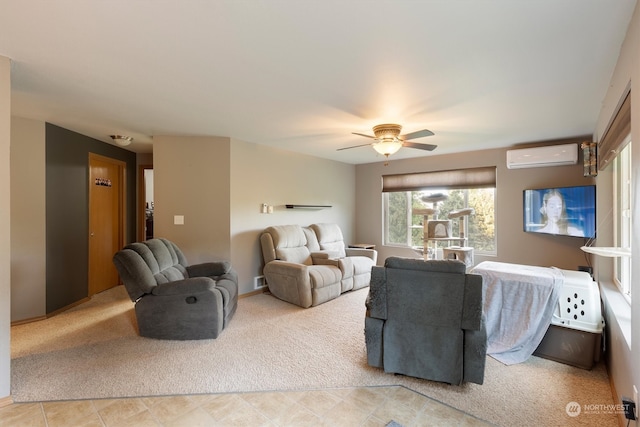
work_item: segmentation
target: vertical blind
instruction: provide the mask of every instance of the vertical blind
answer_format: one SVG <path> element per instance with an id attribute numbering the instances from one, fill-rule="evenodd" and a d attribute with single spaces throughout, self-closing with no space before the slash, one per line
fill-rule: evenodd
<path id="1" fill-rule="evenodd" d="M 598 144 L 598 166 L 599 170 L 603 170 L 617 155 L 627 141 L 627 137 L 631 131 L 631 110 L 630 91 L 621 105 L 609 127 Z"/>
<path id="2" fill-rule="evenodd" d="M 488 188 L 496 186 L 496 166 L 466 169 L 426 172 L 404 174 L 382 175 L 382 192 L 417 191 L 431 189 L 458 189 L 481 188 Z"/>

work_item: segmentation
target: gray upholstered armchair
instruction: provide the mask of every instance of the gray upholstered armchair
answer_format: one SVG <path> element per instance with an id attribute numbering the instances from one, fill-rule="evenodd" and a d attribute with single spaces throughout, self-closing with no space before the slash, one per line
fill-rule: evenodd
<path id="1" fill-rule="evenodd" d="M 391 257 L 386 259 L 385 267 L 373 267 L 369 293 L 366 304 L 365 333 L 368 365 L 384 368 L 385 372 L 395 373 L 458 385 L 464 382 L 483 383 L 486 354 L 486 332 L 483 313 L 482 276 L 465 273 L 465 263 L 452 260 L 428 261 Z"/>
<path id="2" fill-rule="evenodd" d="M 135 309 L 140 335 L 151 338 L 179 340 L 188 340 L 217 338 L 221 331 L 227 326 L 237 307 L 238 290 L 236 273 L 228 262 L 211 262 L 189 266 L 183 253 L 174 243 L 164 239 L 151 239 L 144 242 L 130 244 L 115 254 L 113 260 L 131 300 L 135 302 Z"/>

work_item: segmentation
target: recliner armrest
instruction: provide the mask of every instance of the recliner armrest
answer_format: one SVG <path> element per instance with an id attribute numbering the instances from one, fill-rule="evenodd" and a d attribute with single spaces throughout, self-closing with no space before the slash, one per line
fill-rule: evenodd
<path id="1" fill-rule="evenodd" d="M 466 281 L 464 291 L 464 295 L 461 325 L 462 329 L 477 331 L 481 329 L 482 323 L 484 303 L 483 304 L 482 283 L 482 276 L 475 274 L 466 274 Z"/>
<path id="2" fill-rule="evenodd" d="M 367 257 L 371 259 L 375 262 L 377 261 L 377 251 L 373 249 L 351 248 L 347 248 L 345 249 L 346 255 L 347 257 L 352 256 L 360 256 Z"/>
<path id="3" fill-rule="evenodd" d="M 315 252 L 311 253 L 312 261 L 314 265 L 331 265 L 335 266 L 340 267 L 340 259 L 333 253 L 327 251 L 323 252 Z"/>
<path id="4" fill-rule="evenodd" d="M 218 262 L 210 262 L 198 264 L 191 265 L 187 267 L 187 272 L 190 277 L 202 277 L 217 276 L 221 276 L 229 272 L 232 268 L 230 261 L 220 261 Z"/>
<path id="5" fill-rule="evenodd" d="M 338 259 L 340 258 L 340 254 L 335 251 L 331 251 L 325 250 L 323 251 L 311 252 L 311 257 L 315 265 L 316 261 L 320 261 L 330 259 Z"/>
<path id="6" fill-rule="evenodd" d="M 368 317 L 386 320 L 387 318 L 387 304 L 386 271 L 384 267 L 373 266 L 372 268 L 369 291 L 365 304 L 367 309 L 366 316 Z"/>
<path id="7" fill-rule="evenodd" d="M 205 277 L 195 277 L 161 284 L 153 288 L 151 294 L 157 296 L 165 296 L 184 295 L 209 291 L 215 289 L 216 285 L 212 278 Z"/>
<path id="8" fill-rule="evenodd" d="M 268 271 L 269 273 L 283 275 L 289 277 L 294 277 L 299 280 L 308 282 L 308 265 L 279 260 L 268 262 L 263 269 L 264 274 L 266 275 Z"/>

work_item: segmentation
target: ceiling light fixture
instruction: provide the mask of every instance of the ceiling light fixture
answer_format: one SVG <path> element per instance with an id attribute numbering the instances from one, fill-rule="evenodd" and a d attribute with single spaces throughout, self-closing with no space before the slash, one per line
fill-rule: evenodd
<path id="1" fill-rule="evenodd" d="M 402 147 L 403 143 L 399 140 L 395 138 L 385 138 L 376 143 L 372 144 L 372 146 L 378 153 L 387 157 L 395 153 Z"/>
<path id="2" fill-rule="evenodd" d="M 430 130 L 424 129 L 406 134 L 400 135 L 403 126 L 397 124 L 381 124 L 373 127 L 374 136 L 362 133 L 352 132 L 354 134 L 375 140 L 370 144 L 362 144 L 350 147 L 340 148 L 337 150 L 343 150 L 360 147 L 367 145 L 371 145 L 377 153 L 383 155 L 387 158 L 391 155 L 396 153 L 401 147 L 407 147 L 431 151 L 438 147 L 435 145 L 410 142 L 410 140 L 435 135 Z"/>
<path id="3" fill-rule="evenodd" d="M 131 137 L 119 135 L 110 135 L 110 136 L 118 146 L 128 146 L 133 140 L 133 138 Z"/>

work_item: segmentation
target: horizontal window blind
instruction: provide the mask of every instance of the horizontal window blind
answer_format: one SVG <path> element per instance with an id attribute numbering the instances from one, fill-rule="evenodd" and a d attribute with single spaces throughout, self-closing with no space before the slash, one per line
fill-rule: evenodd
<path id="1" fill-rule="evenodd" d="M 628 141 L 627 138 L 631 131 L 631 120 L 630 91 L 621 105 L 609 127 L 606 131 L 598 145 L 598 169 L 602 170 L 609 165 Z"/>
<path id="2" fill-rule="evenodd" d="M 453 189 L 484 188 L 495 187 L 496 183 L 496 166 L 466 169 L 424 172 L 405 174 L 382 175 L 382 192 L 415 191 L 433 189 Z"/>

